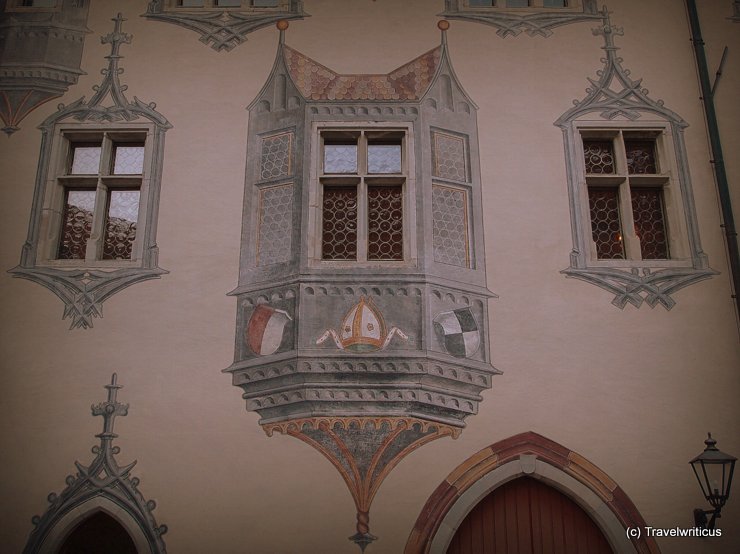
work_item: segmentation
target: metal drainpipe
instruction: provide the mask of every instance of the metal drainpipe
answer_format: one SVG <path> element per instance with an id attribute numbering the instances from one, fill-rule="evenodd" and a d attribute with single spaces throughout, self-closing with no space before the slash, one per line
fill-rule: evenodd
<path id="1" fill-rule="evenodd" d="M 714 102 L 714 95 L 710 81 L 703 40 L 701 33 L 700 24 L 695 0 L 686 0 L 687 9 L 696 61 L 699 75 L 702 97 L 713 158 L 712 162 L 721 205 L 730 269 L 733 285 L 737 317 L 740 318 L 740 257 L 728 182 L 724 163 L 717 119 Z"/>

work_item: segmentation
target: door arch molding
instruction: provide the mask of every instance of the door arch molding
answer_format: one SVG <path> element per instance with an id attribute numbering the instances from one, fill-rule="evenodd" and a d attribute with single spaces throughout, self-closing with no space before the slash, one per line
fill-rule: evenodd
<path id="1" fill-rule="evenodd" d="M 498 487 L 518 477 L 527 476 L 539 479 L 570 497 L 592 517 L 615 552 L 634 554 L 660 554 L 657 542 L 641 533 L 641 538 L 628 539 L 625 532 L 628 527 L 645 527 L 645 522 L 630 498 L 605 472 L 579 454 L 545 437 L 530 431 L 497 442 L 477 452 L 452 471 L 430 496 L 420 514 L 406 544 L 405 554 L 441 554 L 445 552 L 458 526 L 472 509 L 488 494 Z"/>
<path id="2" fill-rule="evenodd" d="M 138 552 L 148 554 L 157 552 L 152 547 L 143 530 L 140 523 L 132 515 L 129 511 L 107 496 L 102 494 L 93 497 L 76 505 L 52 522 L 46 535 L 37 549 L 38 554 L 54 554 L 70 534 L 84 521 L 98 512 L 103 512 L 119 523 L 131 538 Z"/>

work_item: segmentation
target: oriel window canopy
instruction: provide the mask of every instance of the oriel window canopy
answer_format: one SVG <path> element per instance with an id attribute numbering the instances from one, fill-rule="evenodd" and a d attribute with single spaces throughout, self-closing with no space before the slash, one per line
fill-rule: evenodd
<path id="1" fill-rule="evenodd" d="M 708 432 L 708 438 L 705 442 L 706 447 L 704 451 L 689 462 L 701 487 L 703 495 L 713 508 L 712 510 L 694 509 L 695 526 L 701 528 L 715 529 L 716 518 L 721 517 L 721 510 L 729 497 L 735 465 L 737 458 L 722 452 L 716 447 L 716 441 Z M 711 519 L 707 519 L 707 515 L 711 515 Z"/>

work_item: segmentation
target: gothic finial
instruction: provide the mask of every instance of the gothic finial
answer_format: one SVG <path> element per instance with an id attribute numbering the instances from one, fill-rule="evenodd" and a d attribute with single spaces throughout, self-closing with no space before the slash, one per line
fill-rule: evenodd
<path id="1" fill-rule="evenodd" d="M 108 43 L 111 44 L 111 54 L 105 58 L 112 60 L 120 58 L 119 51 L 120 45 L 123 43 L 130 44 L 134 35 L 121 32 L 122 22 L 127 20 L 123 18 L 122 13 L 119 12 L 116 17 L 111 20 L 115 22 L 114 30 L 113 32 L 101 37 L 101 43 L 104 44 Z"/>
<path id="2" fill-rule="evenodd" d="M 592 31 L 595 36 L 602 35 L 605 41 L 605 45 L 601 48 L 608 52 L 617 50 L 619 48 L 615 46 L 614 40 L 614 36 L 621 36 L 624 34 L 623 27 L 619 27 L 611 24 L 610 20 L 609 13 L 605 7 L 602 13 L 602 25 L 592 30 Z"/>
<path id="3" fill-rule="evenodd" d="M 101 415 L 104 419 L 103 433 L 97 435 L 103 443 L 117 437 L 113 431 L 115 416 L 126 416 L 128 411 L 129 404 L 122 404 L 117 401 L 117 390 L 123 387 L 117 383 L 117 374 L 113 372 L 111 383 L 105 386 L 108 391 L 108 397 L 107 401 L 92 406 L 92 415 L 96 416 Z"/>
<path id="4" fill-rule="evenodd" d="M 285 30 L 287 30 L 289 26 L 289 22 L 284 19 L 282 19 L 277 21 L 276 26 L 280 32 L 280 43 L 283 44 L 284 40 Z"/>
<path id="5" fill-rule="evenodd" d="M 441 31 L 441 38 L 442 44 L 446 45 L 447 41 L 446 32 L 449 29 L 450 25 L 449 21 L 443 19 L 443 20 L 438 21 L 437 26 Z"/>

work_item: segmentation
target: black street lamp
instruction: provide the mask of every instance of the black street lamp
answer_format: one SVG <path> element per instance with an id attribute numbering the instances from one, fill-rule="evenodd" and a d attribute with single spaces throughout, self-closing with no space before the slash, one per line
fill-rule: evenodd
<path id="1" fill-rule="evenodd" d="M 720 511 L 729 497 L 736 458 L 720 451 L 716 447 L 716 442 L 709 433 L 708 438 L 705 442 L 706 447 L 704 451 L 689 462 L 698 480 L 705 498 L 714 509 L 712 510 L 694 509 L 695 526 L 701 528 L 714 529 L 716 518 L 721 517 Z M 708 514 L 712 515 L 711 519 L 707 520 Z"/>

